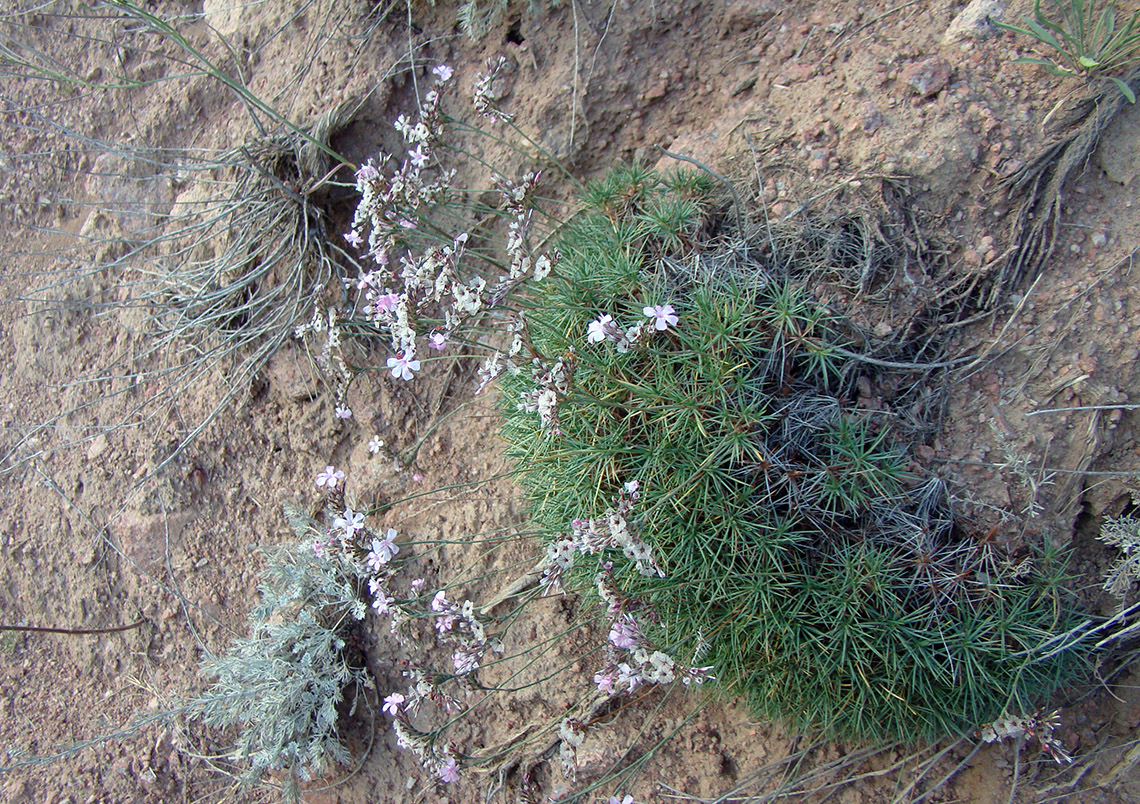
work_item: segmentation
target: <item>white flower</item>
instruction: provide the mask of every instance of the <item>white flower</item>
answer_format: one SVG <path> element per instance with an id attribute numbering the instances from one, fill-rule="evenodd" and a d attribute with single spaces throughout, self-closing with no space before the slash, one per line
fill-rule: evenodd
<path id="1" fill-rule="evenodd" d="M 644 315 L 654 320 L 653 324 L 657 331 L 666 331 L 669 327 L 677 325 L 679 318 L 675 313 L 673 306 L 669 304 L 664 305 L 646 306 L 642 309 Z"/>
<path id="2" fill-rule="evenodd" d="M 379 435 L 374 435 L 367 446 L 370 453 L 375 454 L 379 453 L 384 444 Z"/>
<path id="3" fill-rule="evenodd" d="M 441 64 L 433 68 L 432 73 L 437 76 L 439 83 L 443 83 L 449 80 L 453 74 L 453 70 L 449 65 Z"/>
<path id="4" fill-rule="evenodd" d="M 539 392 L 536 398 L 537 410 L 539 414 L 542 426 L 548 428 L 554 425 L 557 420 L 556 415 L 558 400 L 557 393 L 553 390 L 548 388 Z"/>
<path id="5" fill-rule="evenodd" d="M 552 268 L 552 261 L 547 255 L 543 254 L 536 259 L 534 265 L 534 280 L 540 281 L 546 278 L 549 274 Z"/>
<path id="6" fill-rule="evenodd" d="M 352 417 L 352 413 L 351 409 L 343 405 L 338 405 L 335 410 L 335 416 L 339 419 L 346 420 Z"/>
<path id="7" fill-rule="evenodd" d="M 618 684 L 628 685 L 628 692 L 633 692 L 643 682 L 643 678 L 638 670 L 633 668 L 628 664 L 623 662 L 617 665 L 618 675 L 616 680 Z"/>
<path id="8" fill-rule="evenodd" d="M 414 379 L 414 373 L 420 370 L 421 365 L 419 360 L 413 359 L 415 353 L 407 352 L 399 356 L 387 358 L 387 366 L 391 371 L 391 375 L 395 378 L 407 381 Z"/>

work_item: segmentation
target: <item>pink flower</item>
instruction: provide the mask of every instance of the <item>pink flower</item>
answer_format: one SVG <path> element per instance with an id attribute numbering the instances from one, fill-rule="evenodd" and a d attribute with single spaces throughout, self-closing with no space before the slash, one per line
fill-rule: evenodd
<path id="1" fill-rule="evenodd" d="M 600 692 L 607 694 L 615 694 L 614 683 L 615 680 L 612 672 L 610 673 L 595 673 L 593 680 Z"/>
<path id="2" fill-rule="evenodd" d="M 325 470 L 317 475 L 315 484 L 319 487 L 326 486 L 330 489 L 335 488 L 340 480 L 343 480 L 345 476 L 343 472 L 329 465 Z"/>
<path id="3" fill-rule="evenodd" d="M 415 168 L 420 169 L 424 167 L 429 157 L 428 153 L 424 152 L 422 143 L 419 143 L 413 151 L 409 151 L 408 155 L 411 163 Z"/>
<path id="4" fill-rule="evenodd" d="M 364 525 L 364 517 L 363 513 L 355 512 L 350 508 L 346 508 L 343 515 L 334 520 L 334 527 L 344 530 L 349 538 L 353 537 L 356 531 L 363 529 Z"/>
<path id="5" fill-rule="evenodd" d="M 609 640 L 616 648 L 631 650 L 639 644 L 643 636 L 639 624 L 627 613 L 612 624 L 608 637 Z"/>
<path id="6" fill-rule="evenodd" d="M 387 366 L 391 371 L 391 375 L 396 378 L 408 381 L 414 379 L 414 372 L 419 371 L 421 366 L 420 361 L 414 359 L 410 359 L 413 355 L 409 352 L 408 354 L 388 358 L 387 362 Z"/>
<path id="7" fill-rule="evenodd" d="M 453 663 L 455 668 L 456 674 L 461 676 L 473 673 L 479 666 L 479 656 L 466 650 L 458 650 L 453 655 Z"/>
<path id="8" fill-rule="evenodd" d="M 379 178 L 380 174 L 372 159 L 369 159 L 366 163 L 359 168 L 356 173 L 356 177 L 358 181 L 367 181 Z"/>
<path id="9" fill-rule="evenodd" d="M 601 316 L 596 320 L 591 322 L 588 326 L 588 334 L 587 338 L 590 343 L 599 343 L 605 340 L 608 336 L 610 331 L 613 327 L 613 317 L 607 314 Z"/>
<path id="10" fill-rule="evenodd" d="M 417 594 L 422 590 L 425 584 L 426 580 L 423 578 L 419 578 L 411 581 L 410 586 L 412 591 Z"/>
<path id="11" fill-rule="evenodd" d="M 666 331 L 669 327 L 677 325 L 679 318 L 675 313 L 673 306 L 669 304 L 664 305 L 646 306 L 643 309 L 643 314 L 651 319 L 655 319 L 653 323 L 656 331 Z"/>
<path id="12" fill-rule="evenodd" d="M 349 232 L 344 234 L 344 239 L 351 245 L 358 248 L 362 245 L 363 241 L 361 233 L 358 230 L 354 229 Z"/>
<path id="13" fill-rule="evenodd" d="M 444 590 L 439 590 L 434 596 L 430 604 L 431 611 L 442 612 L 447 608 L 448 604 Z"/>
<path id="14" fill-rule="evenodd" d="M 451 630 L 452 630 L 456 618 L 452 615 L 440 615 L 436 620 L 434 626 L 438 633 L 442 634 Z"/>
<path id="15" fill-rule="evenodd" d="M 386 293 L 376 297 L 373 303 L 375 309 L 377 313 L 384 312 L 389 313 L 395 310 L 400 298 L 399 294 L 391 293 Z"/>
<path id="16" fill-rule="evenodd" d="M 445 783 L 451 783 L 457 781 L 459 777 L 459 773 L 454 758 L 449 758 L 440 766 L 439 773 L 441 780 Z"/>
<path id="17" fill-rule="evenodd" d="M 399 552 L 399 546 L 393 542 L 398 532 L 394 529 L 388 529 L 383 539 L 373 538 L 370 551 L 367 557 L 367 565 L 373 571 L 377 571 L 384 565 L 390 562 L 393 557 Z"/>
<path id="18" fill-rule="evenodd" d="M 453 70 L 449 65 L 441 64 L 432 69 L 432 73 L 437 76 L 439 83 L 443 83 L 449 80 L 453 74 Z"/>
<path id="19" fill-rule="evenodd" d="M 418 483 L 422 483 L 424 479 L 423 473 L 419 471 L 413 472 L 412 478 L 413 482 Z"/>
<path id="20" fill-rule="evenodd" d="M 339 405 L 336 407 L 335 414 L 336 418 L 346 420 L 352 417 L 352 413 L 351 409 L 343 405 Z"/>
<path id="21" fill-rule="evenodd" d="M 437 332 L 433 332 L 428 337 L 428 346 L 437 351 L 443 351 L 447 346 L 447 337 L 443 333 Z"/>
<path id="22" fill-rule="evenodd" d="M 405 701 L 405 696 L 400 693 L 394 693 L 384 698 L 384 703 L 382 709 L 385 713 L 395 717 L 400 713 L 399 705 Z"/>
<path id="23" fill-rule="evenodd" d="M 372 605 L 378 615 L 384 615 L 389 613 L 391 609 L 391 605 L 396 599 L 381 592 L 374 597 Z"/>

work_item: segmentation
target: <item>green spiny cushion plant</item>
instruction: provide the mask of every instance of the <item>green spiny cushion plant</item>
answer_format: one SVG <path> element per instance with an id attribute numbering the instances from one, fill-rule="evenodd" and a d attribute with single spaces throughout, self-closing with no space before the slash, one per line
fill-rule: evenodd
<path id="1" fill-rule="evenodd" d="M 563 580 L 569 590 L 589 591 L 602 573 L 641 611 L 640 627 L 679 660 L 709 665 L 725 691 L 744 696 L 760 714 L 834 736 L 870 739 L 930 739 L 967 732 L 1010 711 L 1031 711 L 1084 670 L 1080 648 L 1047 655 L 1046 641 L 1073 625 L 1061 556 L 1047 552 L 1019 561 L 956 527 L 942 483 L 912 476 L 887 418 L 849 404 L 845 322 L 823 308 L 774 255 L 745 242 L 716 250 L 702 241 L 710 208 L 708 180 L 688 172 L 666 178 L 644 168 L 631 166 L 588 188 L 586 210 L 563 231 L 559 268 L 530 298 L 525 318 L 533 362 L 503 381 L 504 434 L 537 523 L 553 543 L 613 505 L 627 483 L 637 480 L 638 500 L 628 523 L 653 553 L 650 562 L 623 559 L 620 549 L 600 549 L 596 563 L 578 561 Z"/>

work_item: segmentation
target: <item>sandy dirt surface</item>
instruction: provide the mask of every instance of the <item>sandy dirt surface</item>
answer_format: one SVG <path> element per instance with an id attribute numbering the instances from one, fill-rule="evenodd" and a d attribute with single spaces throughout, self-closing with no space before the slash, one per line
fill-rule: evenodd
<path id="1" fill-rule="evenodd" d="M 110 9 L 60 1 L 3 17 L 4 51 L 46 54 L 95 85 L 128 76 L 146 86 L 102 90 L 5 75 L 0 203 L 6 255 L 0 325 L 2 508 L 0 515 L 0 624 L 128 631 L 98 634 L 0 633 L 0 745 L 43 756 L 114 731 L 205 685 L 198 662 L 244 631 L 262 560 L 255 548 L 291 539 L 281 503 L 320 508 L 313 477 L 329 463 L 346 471 L 349 496 L 365 507 L 400 502 L 376 525 L 450 543 L 419 566 L 428 582 L 466 572 L 474 599 L 489 599 L 537 560 L 537 546 L 522 535 L 493 552 L 463 542 L 470 533 L 510 534 L 525 527 L 522 500 L 505 479 L 492 401 L 463 406 L 477 383 L 473 365 L 435 371 L 413 392 L 380 373 L 363 376 L 348 391 L 353 419 L 336 420 L 331 396 L 298 342 L 285 344 L 251 384 L 232 386 L 223 365 L 170 399 L 138 376 L 178 357 L 149 353 L 145 318 L 114 266 L 194 188 L 192 179 L 102 150 L 101 142 L 125 143 L 159 152 L 234 147 L 252 136 L 251 115 L 231 88 L 176 63 L 187 51 L 126 24 Z M 390 121 L 412 109 L 434 63 L 456 67 L 455 114 L 488 57 L 507 57 L 500 102 L 526 134 L 585 180 L 632 158 L 673 165 L 654 145 L 698 160 L 734 179 L 754 209 L 779 219 L 807 203 L 826 213 L 873 197 L 884 176 L 904 182 L 948 277 L 985 275 L 1010 246 L 1011 209 L 998 183 L 1053 136 L 1042 120 L 1078 86 L 1012 62 L 1029 43 L 993 30 L 946 36 L 963 4 L 754 0 L 734 2 L 517 3 L 477 42 L 460 34 L 453 4 L 336 2 L 234 4 L 202 0 L 150 6 L 196 49 L 293 122 L 306 124 L 347 98 L 368 98 L 331 145 L 355 163 L 400 146 Z M 1033 540 L 1076 545 L 1076 590 L 1091 613 L 1111 613 L 1115 603 L 1098 589 L 1112 555 L 1094 540 L 1101 518 L 1129 507 L 1140 460 L 1135 413 L 1071 408 L 1136 403 L 1140 342 L 1131 254 L 1140 237 L 1136 174 L 1139 109 L 1128 109 L 1066 193 L 1057 247 L 1038 279 L 1020 284 L 999 312 L 944 328 L 944 354 L 982 356 L 953 375 L 944 395 L 941 431 L 917 452 L 924 469 L 947 479 L 970 525 L 1014 546 Z M 777 725 L 756 722 L 729 698 L 693 711 L 701 696 L 679 690 L 638 700 L 592 729 L 576 780 L 564 778 L 556 760 L 524 756 L 511 773 L 472 774 L 444 789 L 425 780 L 378 713 L 359 712 L 345 728 L 360 765 L 313 786 L 308 802 L 430 801 L 545 800 L 585 788 L 623 751 L 630 762 L 665 741 L 626 790 L 639 802 L 711 801 L 740 787 L 743 797 L 766 790 L 753 773 L 804 745 Z M 271 789 L 238 790 L 214 766 L 225 739 L 174 719 L 41 765 L 0 775 L 0 799 L 12 803 L 273 801 Z M 1135 672 L 1063 704 L 1059 737 L 1078 762 L 1066 771 L 1027 747 L 1016 763 L 1012 744 L 982 747 L 930 801 L 1005 802 L 1017 774 L 1020 801 L 1118 802 L 1140 797 L 1140 776 L 1124 771 L 1140 711 Z M 478 751 L 559 714 L 583 693 L 560 682 L 503 696 L 450 735 L 463 750 Z M 866 760 L 835 799 L 846 804 L 890 802 L 913 778 L 898 747 Z M 407 653 L 375 622 L 361 639 L 379 691 L 396 690 Z M 585 689 L 591 674 L 588 631 L 560 642 L 528 671 L 536 678 L 568 662 Z M 535 167 L 525 156 L 487 140 L 457 135 L 457 143 L 513 175 Z M 535 639 L 569 621 L 572 602 L 551 599 L 538 605 L 518 639 Z M 400 471 L 366 445 L 375 434 L 398 453 L 427 436 L 412 465 Z M 352 219 L 353 193 L 343 186 L 321 197 L 341 233 Z M 971 753 L 968 742 L 950 750 L 911 793 L 917 797 Z M 238 396 L 174 458 L 166 460 L 233 387 Z M 868 303 L 887 334 L 907 302 Z M 809 761 L 827 763 L 860 748 L 823 744 Z M 574 188 L 551 176 L 545 194 L 570 200 Z M 459 180 L 486 184 L 486 170 L 468 164 Z M 912 293 L 927 300 L 945 288 L 918 283 Z M 1028 13 L 1029 3 L 1011 2 L 1008 19 Z"/>

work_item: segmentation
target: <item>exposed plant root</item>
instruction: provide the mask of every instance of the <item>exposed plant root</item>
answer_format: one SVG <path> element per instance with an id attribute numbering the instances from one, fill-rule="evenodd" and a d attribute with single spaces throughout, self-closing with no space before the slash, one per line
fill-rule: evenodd
<path id="1" fill-rule="evenodd" d="M 1062 208 L 1064 186 L 1071 177 L 1083 170 L 1105 131 L 1125 106 L 1126 98 L 1115 85 L 1107 82 L 1104 88 L 1081 104 L 1081 122 L 1065 136 L 1048 146 L 1017 171 L 1003 179 L 1003 186 L 1010 197 L 1022 196 L 1013 224 L 1009 256 L 983 291 L 982 306 L 991 309 L 997 307 L 1022 280 L 1036 277 L 1054 251 Z M 1140 69 L 1130 74 L 1125 80 L 1131 87 L 1140 88 Z"/>

